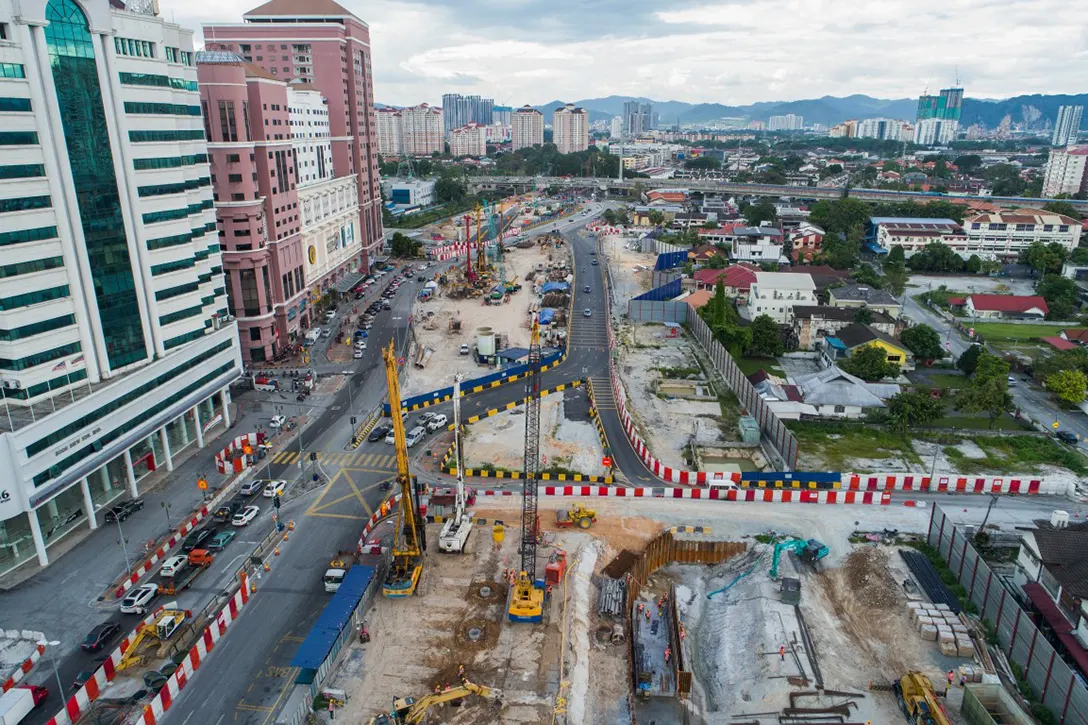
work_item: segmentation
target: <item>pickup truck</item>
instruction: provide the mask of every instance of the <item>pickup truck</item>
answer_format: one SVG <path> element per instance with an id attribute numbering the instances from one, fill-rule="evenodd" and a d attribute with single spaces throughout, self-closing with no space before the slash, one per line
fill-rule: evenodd
<path id="1" fill-rule="evenodd" d="M 190 564 L 176 572 L 173 576 L 162 578 L 159 584 L 158 593 L 162 595 L 175 595 L 188 588 L 195 579 L 208 567 L 212 560 L 210 557 L 199 557 L 195 561 L 190 556 Z"/>
<path id="2" fill-rule="evenodd" d="M 348 571 L 351 567 L 359 562 L 359 553 L 355 550 L 340 550 L 333 558 L 330 562 L 329 567 L 325 572 L 323 578 L 324 587 L 326 592 L 333 593 L 337 591 Z"/>

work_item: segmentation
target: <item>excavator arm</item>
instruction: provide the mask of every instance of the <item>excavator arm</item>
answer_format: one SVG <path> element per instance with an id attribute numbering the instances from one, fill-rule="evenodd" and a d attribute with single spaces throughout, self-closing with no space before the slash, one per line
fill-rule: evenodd
<path id="1" fill-rule="evenodd" d="M 443 703 L 461 699 L 471 694 L 477 695 L 484 698 L 497 700 L 501 699 L 502 694 L 499 689 L 476 685 L 466 680 L 462 685 L 441 692 L 428 695 L 418 700 L 405 710 L 394 713 L 407 725 L 417 725 L 421 724 L 430 708 Z"/>

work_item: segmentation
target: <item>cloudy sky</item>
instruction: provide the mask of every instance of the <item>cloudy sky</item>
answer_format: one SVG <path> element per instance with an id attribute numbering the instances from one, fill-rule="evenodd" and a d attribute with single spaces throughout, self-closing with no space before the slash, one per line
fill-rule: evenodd
<path id="1" fill-rule="evenodd" d="M 1088 3 L 1054 0 L 670 0 L 340 0 L 342 4 L 370 25 L 377 101 L 392 104 L 438 103 L 443 92 L 479 93 L 511 106 L 623 94 L 658 99 L 735 104 L 861 93 L 884 98 L 915 97 L 928 85 L 932 90 L 952 84 L 957 71 L 969 97 L 1000 98 L 1026 93 L 1075 93 L 1088 91 Z M 163 16 L 194 28 L 206 22 L 239 22 L 242 12 L 260 4 L 260 0 L 161 0 Z"/>

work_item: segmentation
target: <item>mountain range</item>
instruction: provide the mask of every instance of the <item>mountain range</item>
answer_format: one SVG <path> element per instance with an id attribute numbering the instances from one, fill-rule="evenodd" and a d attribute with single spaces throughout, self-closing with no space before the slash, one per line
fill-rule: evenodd
<path id="1" fill-rule="evenodd" d="M 791 101 L 760 102 L 748 105 L 734 106 L 713 103 L 693 104 L 677 101 L 658 101 L 639 97 L 611 96 L 573 101 L 577 105 L 589 111 L 591 121 L 606 120 L 622 114 L 623 104 L 628 101 L 653 104 L 662 126 L 667 125 L 717 121 L 723 119 L 742 119 L 748 121 L 765 121 L 772 115 L 796 114 L 803 116 L 806 124 L 818 123 L 828 126 L 847 120 L 880 117 L 915 120 L 918 99 L 881 99 L 859 94 L 844 97 L 824 96 L 820 98 Z M 1027 121 L 1041 128 L 1048 120 L 1053 125 L 1060 105 L 1088 105 L 1088 94 L 1066 95 L 1034 95 L 1017 96 L 1002 100 L 964 98 L 961 125 L 980 123 L 988 127 L 997 127 L 1007 114 L 1013 122 Z M 536 107 L 549 119 L 554 110 L 566 102 L 556 100 Z"/>

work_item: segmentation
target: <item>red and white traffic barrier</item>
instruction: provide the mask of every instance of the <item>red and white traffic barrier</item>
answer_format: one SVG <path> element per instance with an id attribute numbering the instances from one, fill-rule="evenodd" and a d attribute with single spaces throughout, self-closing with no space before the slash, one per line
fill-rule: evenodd
<path id="1" fill-rule="evenodd" d="M 114 596 L 119 599 L 123 597 L 127 591 L 137 584 L 142 577 L 151 570 L 156 563 L 166 558 L 170 551 L 208 515 L 209 507 L 206 503 L 187 521 L 162 544 L 151 557 L 146 560 L 114 589 Z"/>
<path id="2" fill-rule="evenodd" d="M 890 505 L 891 493 L 879 491 L 846 491 L 824 490 L 711 488 L 645 487 L 633 488 L 599 485 L 569 485 L 565 486 L 541 486 L 538 495 L 548 497 L 598 497 L 672 499 L 688 499 L 742 502 L 878 505 Z M 487 497 L 492 496 L 496 497 L 520 495 L 520 491 L 506 490 L 479 490 L 476 495 Z"/>
<path id="3" fill-rule="evenodd" d="M 77 722 L 89 710 L 91 703 L 103 693 L 108 685 L 116 676 L 117 672 L 116 668 L 124 654 L 136 638 L 138 630 L 144 626 L 152 626 L 164 608 L 160 607 L 143 619 L 141 624 L 131 631 L 94 673 L 91 679 L 70 697 L 64 708 L 48 721 L 47 725 L 70 725 Z"/>
<path id="4" fill-rule="evenodd" d="M 250 432 L 236 437 L 224 448 L 215 455 L 215 465 L 218 472 L 222 474 L 239 474 L 248 467 L 250 458 L 257 449 L 258 445 L 264 442 L 265 437 L 263 433 Z"/>
<path id="5" fill-rule="evenodd" d="M 223 637 L 231 623 L 238 618 L 243 607 L 248 603 L 250 596 L 248 579 L 244 573 L 241 577 L 241 586 L 224 608 L 219 612 L 214 621 L 205 628 L 201 637 L 191 649 L 174 674 L 169 677 L 166 684 L 144 710 L 142 719 L 138 721 L 144 725 L 156 725 L 162 718 L 165 713 L 177 699 L 196 671 L 212 651 L 217 642 Z"/>
<path id="6" fill-rule="evenodd" d="M 856 491 L 905 491 L 978 494 L 1022 494 L 1065 495 L 1071 492 L 1068 484 L 1046 481 L 1036 478 L 1021 478 L 966 476 L 955 474 L 929 476 L 925 475 L 885 474 L 861 474 L 845 473 L 842 477 L 842 489 Z"/>
<path id="7" fill-rule="evenodd" d="M 38 662 L 45 650 L 45 645 L 36 643 L 44 639 L 44 634 L 39 632 L 19 631 L 20 637 L 13 638 L 32 639 L 35 643 L 35 648 L 29 657 L 24 660 L 19 667 L 3 684 L 0 692 L 6 692 L 19 684 Z M 32 637 L 26 637 L 27 634 L 32 635 Z"/>

